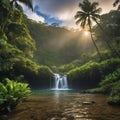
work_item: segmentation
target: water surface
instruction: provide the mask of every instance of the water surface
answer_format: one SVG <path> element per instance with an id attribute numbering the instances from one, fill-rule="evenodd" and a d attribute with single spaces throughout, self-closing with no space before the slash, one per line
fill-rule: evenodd
<path id="1" fill-rule="evenodd" d="M 17 109 L 10 114 L 9 119 L 10 120 L 120 120 L 120 107 L 116 106 L 111 106 L 107 104 L 107 96 L 99 94 L 80 94 L 79 91 L 70 90 L 66 91 L 62 90 L 61 91 L 47 90 L 34 90 L 32 95 L 25 101 L 17 106 Z"/>

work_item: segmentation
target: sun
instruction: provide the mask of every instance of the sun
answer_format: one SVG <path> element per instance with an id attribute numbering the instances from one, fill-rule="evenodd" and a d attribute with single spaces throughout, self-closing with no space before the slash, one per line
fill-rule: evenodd
<path id="1" fill-rule="evenodd" d="M 84 35 L 87 36 L 89 36 L 89 31 L 84 31 Z"/>

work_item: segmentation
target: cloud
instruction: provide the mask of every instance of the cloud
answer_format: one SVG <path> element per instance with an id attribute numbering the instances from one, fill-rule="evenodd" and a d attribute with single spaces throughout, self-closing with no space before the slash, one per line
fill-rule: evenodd
<path id="1" fill-rule="evenodd" d="M 27 11 L 26 14 L 27 15 L 29 19 L 35 20 L 36 22 L 40 22 L 40 21 L 44 23 L 45 21 L 44 17 L 38 15 L 34 12 L 30 11 Z"/>
<path id="2" fill-rule="evenodd" d="M 34 20 L 39 21 L 45 22 L 46 18 L 45 19 L 45 15 L 50 18 L 54 18 L 59 21 L 62 21 L 62 24 L 60 25 L 71 27 L 78 27 L 75 25 L 75 21 L 74 17 L 77 11 L 80 10 L 78 6 L 79 2 L 81 2 L 84 0 L 33 0 L 33 5 L 35 9 L 34 8 L 34 13 L 32 13 L 29 9 L 25 10 L 25 12 L 29 18 Z M 113 0 L 89 0 L 92 2 L 94 1 L 99 2 L 100 6 L 103 10 L 102 9 L 102 13 L 108 12 L 112 9 L 113 9 L 112 3 L 113 5 Z M 39 11 L 42 14 L 38 14 Z M 49 21 L 50 20 L 46 21 L 49 22 Z"/>
<path id="3" fill-rule="evenodd" d="M 93 1 L 97 1 L 99 3 L 99 7 L 103 8 L 102 9 L 102 15 L 104 13 L 108 13 L 110 10 L 115 9 L 117 9 L 113 7 L 113 4 L 115 0 L 91 0 Z"/>
<path id="4" fill-rule="evenodd" d="M 76 0 L 43 0 L 45 1 L 41 0 L 35 0 L 33 1 L 34 7 L 34 8 L 38 8 L 34 10 L 37 12 L 40 11 L 42 13 L 47 15 L 51 18 L 54 18 L 59 20 L 63 22 L 62 23 L 61 25 L 66 26 L 73 26 L 71 27 L 75 26 L 75 23 L 74 16 L 77 9 L 76 10 L 77 6 L 76 8 L 77 5 Z"/>
<path id="5" fill-rule="evenodd" d="M 24 12 L 28 17 L 28 18 L 36 21 L 37 22 L 41 22 L 39 21 L 44 22 L 45 21 L 44 17 L 41 16 L 34 12 L 29 9 L 27 8 L 29 7 L 27 7 L 23 4 L 20 3 L 22 7 Z"/>

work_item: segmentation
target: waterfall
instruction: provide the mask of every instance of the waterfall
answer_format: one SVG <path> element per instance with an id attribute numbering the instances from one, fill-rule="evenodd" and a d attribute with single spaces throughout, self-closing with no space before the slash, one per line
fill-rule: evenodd
<path id="1" fill-rule="evenodd" d="M 63 75 L 63 76 L 59 74 L 54 74 L 55 80 L 55 84 L 54 89 L 57 90 L 67 90 L 68 88 L 67 75 Z"/>

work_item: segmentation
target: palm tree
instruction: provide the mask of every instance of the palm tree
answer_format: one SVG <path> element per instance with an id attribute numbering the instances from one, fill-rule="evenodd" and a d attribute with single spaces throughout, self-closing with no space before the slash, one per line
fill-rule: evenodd
<path id="1" fill-rule="evenodd" d="M 20 4 L 19 3 L 19 2 L 24 4 L 33 11 L 33 9 L 32 0 L 12 0 L 10 3 L 13 8 L 13 6 L 16 7 L 18 9 L 22 10 L 22 8 Z"/>
<path id="2" fill-rule="evenodd" d="M 99 4 L 96 2 L 91 3 L 89 0 L 84 0 L 83 3 L 79 3 L 79 7 L 81 8 L 81 11 L 77 11 L 76 16 L 75 14 L 75 19 L 77 19 L 76 22 L 76 24 L 80 24 L 80 25 L 84 30 L 85 26 L 89 26 L 89 28 L 91 36 L 92 41 L 95 47 L 100 58 L 101 61 L 102 57 L 96 44 L 93 38 L 92 29 L 92 22 L 95 21 L 95 22 L 99 20 L 100 18 L 99 12 L 100 13 L 101 12 L 101 8 L 97 8 Z"/>
<path id="3" fill-rule="evenodd" d="M 118 10 L 120 10 L 120 4 L 119 3 L 120 3 L 120 0 L 115 0 L 115 2 L 113 3 L 114 8 L 116 6 L 118 5 Z M 119 4 L 119 5 L 118 4 Z"/>

